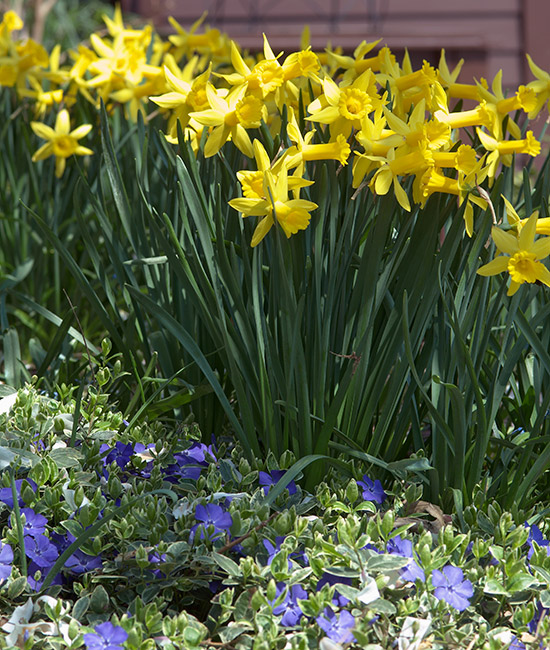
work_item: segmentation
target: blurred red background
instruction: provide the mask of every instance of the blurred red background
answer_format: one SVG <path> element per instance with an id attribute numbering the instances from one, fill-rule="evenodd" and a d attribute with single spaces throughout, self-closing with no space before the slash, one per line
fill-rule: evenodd
<path id="1" fill-rule="evenodd" d="M 459 80 L 465 82 L 484 77 L 490 81 L 502 67 L 504 86 L 512 88 L 533 78 L 527 66 L 525 53 L 529 53 L 537 64 L 545 70 L 550 70 L 550 52 L 548 28 L 550 24 L 550 0 L 277 0 L 208 0 L 201 2 L 187 0 L 121 0 L 124 12 L 133 12 L 153 21 L 160 33 L 174 33 L 166 18 L 171 15 L 187 30 L 204 10 L 208 13 L 205 23 L 226 32 L 245 49 L 258 50 L 262 49 L 262 32 L 266 33 L 274 51 L 292 51 L 299 48 L 302 29 L 307 24 L 310 28 L 312 48 L 323 50 L 329 42 L 350 52 L 363 40 L 371 41 L 381 38 L 380 46 L 387 44 L 398 57 L 407 47 L 414 65 L 418 65 L 425 59 L 437 65 L 441 48 L 445 48 L 448 64 L 453 66 L 461 57 L 466 60 Z"/>

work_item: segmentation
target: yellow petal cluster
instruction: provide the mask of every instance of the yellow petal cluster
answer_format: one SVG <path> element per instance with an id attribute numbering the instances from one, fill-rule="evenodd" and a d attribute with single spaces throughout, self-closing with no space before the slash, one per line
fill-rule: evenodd
<path id="1" fill-rule="evenodd" d="M 480 183 L 492 184 L 501 165 L 509 166 L 515 154 L 538 156 L 541 146 L 531 130 L 520 127 L 521 121 L 533 119 L 550 101 L 550 76 L 527 55 L 528 64 L 535 79 L 510 92 L 503 91 L 501 70 L 490 83 L 482 79 L 470 84 L 459 80 L 463 60 L 451 71 L 442 52 L 437 67 L 426 61 L 415 70 L 407 53 L 401 63 L 381 40 L 360 43 L 350 57 L 330 48 L 319 54 L 308 45 L 307 30 L 298 51 L 275 54 L 264 34 L 262 51 L 256 55 L 245 52 L 218 29 L 209 28 L 204 14 L 188 29 L 170 18 L 174 33 L 163 40 L 149 25 L 136 30 L 126 25 L 118 7 L 112 17 L 104 15 L 105 29 L 74 50 L 62 53 L 58 45 L 49 54 L 40 44 L 16 37 L 24 24 L 14 12 L 5 12 L 0 23 L 0 85 L 12 88 L 22 102 L 30 103 L 39 121 L 33 122 L 33 131 L 46 142 L 34 155 L 35 161 L 55 155 L 57 175 L 62 173 L 68 157 L 92 152 L 77 143 L 92 127 L 86 124 L 71 131 L 68 110 L 82 98 L 97 108 L 102 100 L 110 113 L 120 106 L 131 121 L 140 113 L 147 121 L 159 113 L 164 117 L 167 140 L 177 146 L 179 130 L 191 143 L 196 154 L 210 157 L 220 154 L 226 146 L 235 146 L 243 155 L 257 162 L 237 174 L 243 196 L 230 204 L 245 216 L 261 216 L 252 241 L 256 246 L 276 222 L 288 236 L 307 227 L 314 204 L 299 198 L 300 189 L 307 185 L 311 167 L 325 160 L 340 167 L 351 162 L 354 190 L 383 195 L 392 192 L 404 210 L 411 210 L 414 203 L 422 205 L 436 193 L 453 194 L 464 207 L 465 232 L 474 234 L 476 208 L 487 209 Z M 265 127 L 285 144 L 272 162 L 258 149 Z M 469 128 L 473 144 L 463 144 L 460 137 Z M 465 110 L 455 110 L 456 99 L 467 103 Z M 518 260 L 515 278 L 527 262 Z"/>

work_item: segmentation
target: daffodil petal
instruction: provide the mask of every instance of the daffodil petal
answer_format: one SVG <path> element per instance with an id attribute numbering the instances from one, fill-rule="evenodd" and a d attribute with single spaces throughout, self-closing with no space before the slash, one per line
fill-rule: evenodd
<path id="1" fill-rule="evenodd" d="M 70 119 L 68 111 L 65 108 L 58 113 L 56 120 L 55 127 L 56 134 L 66 135 L 70 133 Z"/>
<path id="2" fill-rule="evenodd" d="M 514 295 L 517 291 L 521 285 L 521 284 L 514 281 L 511 281 L 507 292 L 507 296 L 510 297 Z"/>
<path id="3" fill-rule="evenodd" d="M 409 199 L 406 192 L 401 186 L 396 178 L 394 178 L 393 186 L 395 195 L 399 203 L 406 211 L 410 212 L 411 209 Z"/>
<path id="4" fill-rule="evenodd" d="M 534 242 L 529 251 L 534 254 L 537 260 L 541 260 L 550 255 L 550 237 L 544 237 Z"/>
<path id="5" fill-rule="evenodd" d="M 34 162 L 45 159 L 52 155 L 53 155 L 53 143 L 49 142 L 41 147 L 36 151 L 32 157 L 32 161 Z"/>
<path id="6" fill-rule="evenodd" d="M 250 158 L 254 158 L 254 149 L 250 137 L 245 129 L 241 125 L 237 125 L 232 131 L 232 137 L 235 144 L 240 151 Z"/>
<path id="7" fill-rule="evenodd" d="M 493 239 L 498 249 L 503 252 L 512 255 L 519 251 L 519 246 L 517 238 L 513 235 L 493 226 L 491 233 Z"/>
<path id="8" fill-rule="evenodd" d="M 73 130 L 70 134 L 71 137 L 77 140 L 82 138 L 86 136 L 92 129 L 93 128 L 91 124 L 85 124 L 80 126 Z"/>
<path id="9" fill-rule="evenodd" d="M 272 215 L 268 215 L 258 223 L 254 232 L 251 242 L 251 247 L 257 246 L 267 234 L 273 225 L 274 221 Z"/>
<path id="10" fill-rule="evenodd" d="M 46 140 L 50 140 L 55 137 L 55 133 L 54 129 L 49 126 L 42 123 L 36 122 L 31 122 L 31 127 L 34 133 L 39 137 Z"/>
<path id="11" fill-rule="evenodd" d="M 374 185 L 376 194 L 381 195 L 386 195 L 390 189 L 393 179 L 393 175 L 390 169 L 383 169 L 376 174 L 375 179 L 375 183 Z"/>
<path id="12" fill-rule="evenodd" d="M 236 198 L 229 201 L 229 205 L 234 209 L 241 213 L 244 217 L 251 216 L 264 216 L 269 207 L 270 207 L 266 201 L 262 199 Z"/>
<path id="13" fill-rule="evenodd" d="M 529 218 L 522 228 L 519 235 L 519 245 L 520 249 L 525 250 L 530 250 L 533 244 L 536 232 L 536 228 L 538 216 L 538 211 L 535 211 Z"/>
<path id="14" fill-rule="evenodd" d="M 514 224 L 520 221 L 519 215 L 517 213 L 515 209 L 508 199 L 503 195 L 500 196 L 504 200 L 507 214 L 509 223 Z"/>
<path id="15" fill-rule="evenodd" d="M 337 106 L 339 102 L 341 92 L 339 88 L 336 84 L 331 78 L 327 76 L 323 81 L 323 90 L 326 98 L 329 103 L 333 106 Z"/>
<path id="16" fill-rule="evenodd" d="M 509 259 L 507 256 L 498 256 L 490 262 L 482 266 L 477 270 L 477 274 L 484 276 L 491 276 L 506 271 L 508 267 Z"/>

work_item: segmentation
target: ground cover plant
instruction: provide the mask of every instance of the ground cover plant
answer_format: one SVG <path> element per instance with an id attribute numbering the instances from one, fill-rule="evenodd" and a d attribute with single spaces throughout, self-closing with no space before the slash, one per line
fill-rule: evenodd
<path id="1" fill-rule="evenodd" d="M 300 51 L 276 56 L 265 36 L 263 52 L 253 56 L 201 21 L 162 40 L 150 27 L 130 28 L 117 9 L 103 30 L 67 52 L 20 36 L 23 21 L 11 11 L 0 22 L 1 140 L 6 162 L 0 167 L 0 313 L 3 379 L 13 392 L 5 397 L 0 461 L 4 488 L 0 573 L 8 645 L 19 647 L 318 647 L 352 644 L 377 647 L 538 647 L 548 641 L 548 498 L 550 367 L 548 332 L 549 164 L 534 133 L 534 120 L 548 111 L 550 76 L 528 58 L 534 81 L 504 92 L 500 77 L 460 84 L 444 58 L 415 70 L 407 54 L 399 63 L 389 48 L 363 42 L 350 57 L 333 50 L 315 54 L 304 39 Z"/>
<path id="2" fill-rule="evenodd" d="M 3 648 L 195 648 L 358 647 L 377 648 L 450 647 L 503 648 L 545 647 L 550 638 L 548 607 L 550 603 L 550 543 L 544 527 L 544 512 L 504 511 L 479 490 L 456 524 L 437 507 L 419 499 L 422 487 L 402 480 L 392 481 L 389 487 L 361 472 L 361 466 L 353 462 L 350 468 L 357 478 L 343 479 L 339 473 L 330 473 L 311 495 L 292 479 L 285 489 L 276 484 L 294 460 L 290 453 L 249 464 L 237 442 L 214 440 L 209 446 L 199 441 L 197 429 L 176 430 L 153 424 L 127 429 L 122 413 L 112 412 L 98 401 L 81 410 L 81 422 L 75 421 L 72 391 L 52 400 L 30 386 L 0 400 L 4 477 L 0 495 L 4 524 L 0 554 Z"/>

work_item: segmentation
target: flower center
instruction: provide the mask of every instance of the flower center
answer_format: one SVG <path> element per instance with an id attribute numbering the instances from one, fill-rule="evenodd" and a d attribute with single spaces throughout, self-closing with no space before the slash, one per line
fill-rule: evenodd
<path id="1" fill-rule="evenodd" d="M 262 101 L 256 97 L 252 96 L 248 96 L 239 101 L 235 111 L 238 121 L 246 128 L 258 128 L 261 122 L 263 105 Z"/>
<path id="2" fill-rule="evenodd" d="M 508 263 L 508 270 L 513 281 L 517 283 L 534 283 L 540 275 L 539 271 L 540 267 L 545 267 L 542 263 L 537 261 L 534 254 L 524 251 L 520 251 L 512 256 Z"/>
<path id="3" fill-rule="evenodd" d="M 54 156 L 66 158 L 72 155 L 76 150 L 78 145 L 75 139 L 68 135 L 64 135 L 62 136 L 58 136 L 53 142 Z"/>
<path id="4" fill-rule="evenodd" d="M 341 91 L 339 103 L 339 111 L 342 116 L 350 120 L 361 120 L 371 109 L 371 103 L 370 98 L 365 92 L 355 88 L 346 88 Z"/>
<path id="5" fill-rule="evenodd" d="M 187 103 L 192 106 L 194 111 L 201 111 L 209 108 L 208 98 L 206 92 L 206 84 L 202 84 L 191 90 L 188 95 L 187 99 Z"/>
<path id="6" fill-rule="evenodd" d="M 284 72 L 281 66 L 275 61 L 261 61 L 254 67 L 253 74 L 257 79 L 265 95 L 273 91 L 280 86 L 281 86 L 284 81 Z"/>

